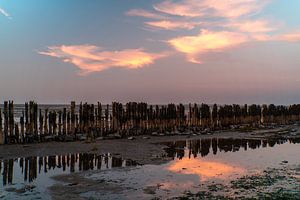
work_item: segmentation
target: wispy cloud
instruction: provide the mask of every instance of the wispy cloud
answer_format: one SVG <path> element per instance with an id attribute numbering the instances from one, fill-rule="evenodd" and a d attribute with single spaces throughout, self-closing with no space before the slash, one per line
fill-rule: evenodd
<path id="1" fill-rule="evenodd" d="M 163 29 L 169 30 L 184 29 L 190 30 L 195 28 L 195 27 L 200 24 L 195 22 L 177 21 L 166 20 L 163 20 L 159 21 L 155 21 L 145 22 L 145 24 L 149 25 L 149 26 L 158 28 Z"/>
<path id="2" fill-rule="evenodd" d="M 11 17 L 9 13 L 7 11 L 0 7 L 0 13 L 5 16 L 7 17 Z"/>
<path id="3" fill-rule="evenodd" d="M 60 46 L 51 46 L 45 51 L 41 51 L 37 53 L 41 54 L 62 59 L 64 62 L 73 64 L 81 70 L 79 75 L 86 75 L 93 72 L 97 72 L 105 70 L 109 68 L 118 67 L 130 69 L 134 69 L 141 68 L 147 65 L 153 64 L 155 60 L 165 56 L 164 52 L 159 54 L 153 53 L 149 53 L 141 49 L 126 49 L 119 51 L 105 51 L 103 48 L 92 45 L 71 45 L 69 46 L 65 45 Z"/>
<path id="4" fill-rule="evenodd" d="M 243 20 L 235 22 L 229 22 L 224 25 L 224 27 L 231 28 L 232 28 L 241 32 L 250 33 L 264 33 L 271 32 L 277 30 L 277 27 L 273 25 L 268 21 L 259 19 L 260 20 Z"/>
<path id="5" fill-rule="evenodd" d="M 170 14 L 168 15 L 183 16 L 192 17 L 211 16 L 231 18 L 237 18 L 243 16 L 252 14 L 260 11 L 266 4 L 270 2 L 270 0 L 225 0 L 227 1 L 221 0 L 182 0 L 180 1 L 166 0 L 158 4 L 154 5 L 154 9 L 163 13 Z"/>
<path id="6" fill-rule="evenodd" d="M 280 40 L 291 42 L 299 42 L 300 40 L 300 31 L 295 31 L 297 32 L 292 32 L 280 35 L 278 38 Z"/>
<path id="7" fill-rule="evenodd" d="M 139 9 L 131 9 L 133 10 L 129 10 L 126 14 L 129 16 L 135 16 L 148 18 L 153 19 L 165 19 L 166 17 L 157 13 L 148 11 L 147 10 Z"/>
<path id="8" fill-rule="evenodd" d="M 280 41 L 293 42 L 300 41 L 300 32 L 293 32 L 282 34 L 283 23 L 273 20 L 264 19 L 263 15 L 259 15 L 268 4 L 272 3 L 273 0 L 165 0 L 154 5 L 151 11 L 136 12 L 130 16 L 142 16 L 148 19 L 155 19 L 156 16 L 164 16 L 167 18 L 154 21 L 145 21 L 144 24 L 148 27 L 174 31 L 183 30 L 187 32 L 180 31 L 177 37 L 167 39 L 167 42 L 178 52 L 186 54 L 187 60 L 191 62 L 198 63 L 204 62 L 202 57 L 204 53 L 225 51 L 229 48 L 233 48 L 248 42 L 255 42 Z M 197 28 L 201 30 L 199 35 L 194 33 Z M 136 13 L 144 13 L 139 15 Z M 152 16 L 153 12 L 156 15 Z"/>
<path id="9" fill-rule="evenodd" d="M 187 54 L 187 57 L 190 62 L 198 63 L 202 63 L 201 57 L 199 60 L 199 55 L 203 54 L 203 53 L 220 51 L 224 50 L 228 48 L 234 47 L 249 40 L 245 35 L 239 33 L 222 31 L 220 32 L 214 32 L 206 30 L 203 30 L 199 35 L 195 36 L 184 36 L 175 38 L 168 41 L 177 51 Z"/>

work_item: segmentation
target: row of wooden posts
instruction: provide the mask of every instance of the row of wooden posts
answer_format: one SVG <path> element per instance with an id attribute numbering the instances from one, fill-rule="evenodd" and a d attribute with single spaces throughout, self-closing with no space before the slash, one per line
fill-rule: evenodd
<path id="1" fill-rule="evenodd" d="M 154 132 L 161 133 L 183 132 L 189 130 L 198 131 L 202 131 L 206 129 L 224 129 L 234 125 L 244 125 L 257 126 L 263 124 L 269 124 L 273 123 L 280 124 L 294 123 L 300 120 L 300 104 L 296 104 L 288 106 L 262 105 L 224 105 L 190 104 L 186 106 L 179 104 L 158 105 L 154 106 L 146 103 L 140 103 L 132 102 L 125 104 L 114 102 L 110 105 L 102 106 L 99 102 L 97 105 L 84 103 L 77 105 L 72 101 L 70 107 L 59 110 L 42 109 L 34 102 L 25 103 L 25 107 L 20 118 L 16 120 L 14 110 L 14 105 L 13 101 L 5 101 L 3 105 L 3 110 L 0 109 L 0 143 L 21 143 L 38 142 L 53 139 L 65 141 L 86 138 L 106 137 L 112 134 L 117 134 L 121 137 L 132 135 L 149 134 Z"/>

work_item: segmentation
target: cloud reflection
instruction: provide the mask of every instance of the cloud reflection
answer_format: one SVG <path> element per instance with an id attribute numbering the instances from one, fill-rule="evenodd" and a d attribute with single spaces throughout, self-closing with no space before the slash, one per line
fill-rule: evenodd
<path id="1" fill-rule="evenodd" d="M 214 178 L 222 179 L 226 179 L 231 176 L 236 174 L 240 175 L 245 173 L 246 171 L 245 169 L 238 167 L 233 166 L 228 164 L 216 161 L 207 161 L 202 158 L 197 158 L 193 159 L 187 158 L 183 158 L 175 161 L 167 168 L 169 170 L 176 173 L 185 174 L 198 175 L 201 180 L 205 181 Z"/>

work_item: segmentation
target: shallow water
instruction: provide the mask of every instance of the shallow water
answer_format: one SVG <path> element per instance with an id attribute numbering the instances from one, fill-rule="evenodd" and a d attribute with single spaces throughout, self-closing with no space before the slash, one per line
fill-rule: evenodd
<path id="1" fill-rule="evenodd" d="M 2 181 L 0 189 L 0 199 L 50 199 L 50 196 L 47 191 L 47 187 L 51 186 L 54 182 L 50 177 L 57 175 L 65 174 L 89 170 L 105 170 L 109 169 L 136 165 L 135 161 L 125 160 L 119 157 L 115 157 L 110 154 L 102 155 L 83 153 L 81 154 L 73 154 L 39 157 L 31 157 L 5 160 L 0 162 L 0 172 L 1 170 L 0 179 Z"/>
<path id="2" fill-rule="evenodd" d="M 85 177 L 97 180 L 104 180 L 108 183 L 117 184 L 125 189 L 114 193 L 109 191 L 99 194 L 97 191 L 91 191 L 80 195 L 83 197 L 99 197 L 101 194 L 101 199 L 150 199 L 154 197 L 159 197 L 163 198 L 167 197 L 178 196 L 187 190 L 197 192 L 206 182 L 224 183 L 247 174 L 260 172 L 268 167 L 277 167 L 283 165 L 282 161 L 288 162 L 288 164 L 299 164 L 300 139 L 296 139 L 282 140 L 283 139 L 273 140 L 219 139 L 215 138 L 213 139 L 191 140 L 163 143 L 167 146 L 166 151 L 167 156 L 173 159 L 166 163 L 161 165 L 151 165 L 137 166 L 135 162 L 130 160 L 124 160 L 119 157 L 115 157 L 110 154 L 105 155 L 85 154 L 74 154 L 40 157 L 21 158 L 1 161 L 0 178 L 2 182 L 0 189 L 0 199 L 51 199 L 47 189 L 56 182 L 49 177 L 57 175 L 67 174 L 80 171 L 87 171 Z M 126 166 L 134 166 L 127 169 Z"/>
<path id="3" fill-rule="evenodd" d="M 121 199 L 150 199 L 154 197 L 158 197 L 163 198 L 181 195 L 185 191 L 197 192 L 206 183 L 225 183 L 242 176 L 255 173 L 259 173 L 269 167 L 278 167 L 282 165 L 284 161 L 290 164 L 299 164 L 299 154 L 300 148 L 299 139 L 291 140 L 246 140 L 224 139 L 203 139 L 205 140 L 186 141 L 166 143 L 170 148 L 166 151 L 174 160 L 162 165 L 146 165 L 137 167 L 130 170 L 118 170 L 108 171 L 101 173 L 91 173 L 88 177 L 94 179 L 103 179 L 109 182 L 121 181 L 120 185 L 131 189 L 127 189 L 122 193 L 118 194 Z M 109 199 L 113 197 L 109 194 L 102 199 Z"/>

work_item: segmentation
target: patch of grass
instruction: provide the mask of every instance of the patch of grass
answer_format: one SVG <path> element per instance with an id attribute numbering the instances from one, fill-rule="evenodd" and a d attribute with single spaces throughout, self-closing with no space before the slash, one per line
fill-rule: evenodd
<path id="1" fill-rule="evenodd" d="M 224 189 L 226 187 L 224 185 L 220 184 L 213 184 L 208 186 L 209 191 L 214 192 L 220 191 Z"/>
<path id="2" fill-rule="evenodd" d="M 266 200 L 300 200 L 300 183 L 299 179 L 293 176 L 293 172 L 299 170 L 299 165 L 295 168 L 271 169 L 267 169 L 261 174 L 251 175 L 240 178 L 232 181 L 227 185 L 217 184 L 212 184 L 207 186 L 207 190 L 198 192 L 194 194 L 188 191 L 184 193 L 181 197 L 171 198 L 177 200 L 202 200 L 206 199 L 211 200 L 255 200 L 259 199 Z M 218 194 L 217 192 L 222 192 Z"/>
<path id="3" fill-rule="evenodd" d="M 260 175 L 246 176 L 241 178 L 237 180 L 231 181 L 232 187 L 234 189 L 247 189 L 245 190 L 251 189 L 255 189 L 259 187 L 267 186 L 271 186 L 272 185 L 278 181 L 278 179 L 280 179 L 283 177 L 273 177 L 268 174 L 266 174 L 262 176 Z"/>

